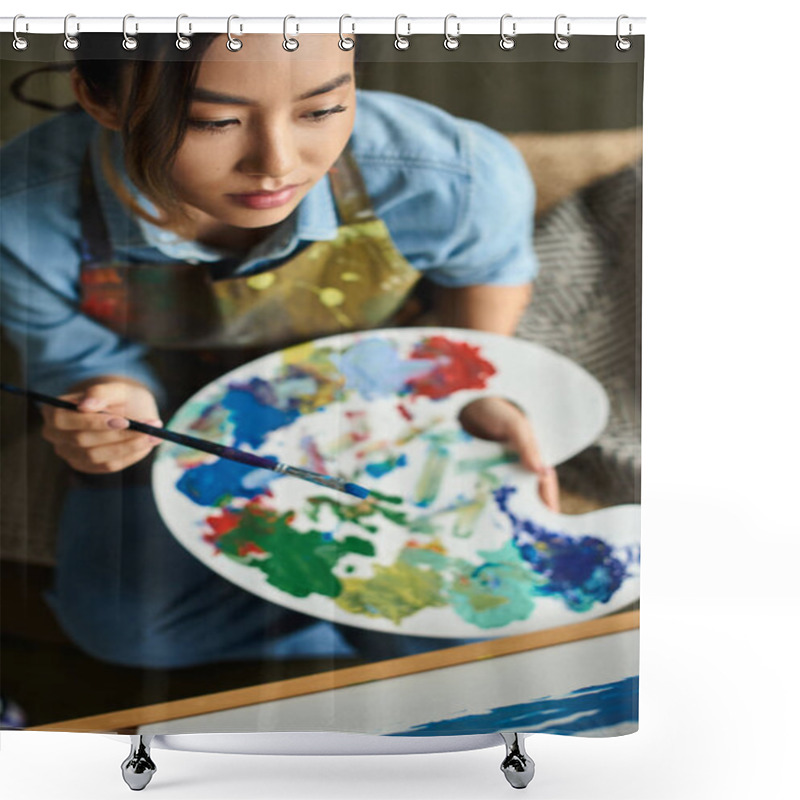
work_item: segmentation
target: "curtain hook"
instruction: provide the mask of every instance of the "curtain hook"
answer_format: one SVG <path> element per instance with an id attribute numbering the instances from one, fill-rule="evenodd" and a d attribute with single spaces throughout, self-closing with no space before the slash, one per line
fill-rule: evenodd
<path id="1" fill-rule="evenodd" d="M 409 40 L 411 33 L 410 23 L 407 21 L 407 32 L 405 37 L 399 34 L 399 21 L 402 19 L 408 19 L 407 15 L 398 15 L 395 19 L 395 40 L 394 45 L 397 50 L 405 50 L 409 48 L 410 44 Z"/>
<path id="2" fill-rule="evenodd" d="M 282 45 L 285 50 L 289 52 L 293 52 L 299 48 L 299 42 L 297 39 L 289 37 L 287 32 L 288 22 L 290 20 L 296 20 L 296 17 L 292 15 L 288 15 L 284 18 L 283 33 L 284 40 Z M 296 27 L 296 33 L 299 34 L 299 25 L 296 21 L 295 25 Z"/>
<path id="3" fill-rule="evenodd" d="M 231 24 L 234 19 L 239 19 L 239 17 L 235 15 L 228 16 L 227 27 L 227 40 L 226 47 L 232 52 L 238 52 L 243 46 L 242 40 L 233 37 L 231 31 Z M 240 34 L 243 30 L 243 25 L 240 23 Z"/>
<path id="4" fill-rule="evenodd" d="M 76 14 L 67 14 L 64 19 L 64 40 L 63 44 L 64 48 L 70 51 L 74 51 L 78 49 L 80 43 L 78 38 L 69 34 L 68 28 L 69 20 L 72 18 L 76 18 Z M 79 23 L 76 23 L 76 32 L 79 31 Z"/>
<path id="5" fill-rule="evenodd" d="M 179 50 L 186 51 L 191 47 L 191 40 L 182 34 L 180 28 L 181 19 L 188 18 L 188 14 L 179 14 L 176 19 L 176 46 Z M 191 33 L 192 28 L 191 21 L 189 24 L 189 32 Z"/>
<path id="6" fill-rule="evenodd" d="M 127 21 L 130 19 L 135 19 L 135 16 L 131 14 L 124 15 L 122 26 L 123 39 L 122 44 L 123 48 L 129 51 L 135 50 L 138 46 L 138 40 L 133 36 L 129 36 L 127 32 Z M 134 23 L 134 30 L 138 32 L 138 23 Z"/>
<path id="7" fill-rule="evenodd" d="M 460 23 L 457 19 L 457 15 L 453 14 L 449 14 L 445 16 L 444 25 L 444 38 L 443 45 L 447 50 L 452 51 L 458 48 L 460 43 L 458 38 L 460 34 Z M 448 23 L 450 19 L 456 19 L 456 35 L 451 35 L 448 31 Z"/>
<path id="8" fill-rule="evenodd" d="M 515 46 L 515 41 L 514 37 L 516 36 L 516 24 L 511 14 L 504 14 L 500 20 L 500 40 L 499 44 L 500 48 L 507 51 L 513 49 Z M 510 36 L 504 32 L 504 24 L 506 19 L 512 19 L 512 32 Z"/>
<path id="9" fill-rule="evenodd" d="M 349 37 L 344 37 L 343 32 L 343 24 L 345 19 L 353 19 L 348 13 L 340 17 L 339 24 L 339 38 L 340 36 L 339 47 L 344 51 L 348 51 L 353 49 L 355 45 L 355 41 Z M 354 23 L 351 23 L 351 32 L 354 32 L 355 28 Z"/>
<path id="10" fill-rule="evenodd" d="M 27 18 L 23 15 L 19 14 L 13 17 L 13 24 L 12 28 L 13 32 L 13 46 L 15 50 L 20 51 L 27 49 L 29 42 L 23 37 L 19 36 L 17 29 L 18 20 Z M 25 30 L 28 31 L 28 24 L 26 21 L 25 26 Z"/>
<path id="11" fill-rule="evenodd" d="M 616 29 L 617 40 L 615 46 L 620 51 L 628 51 L 631 47 L 631 41 L 621 35 L 621 20 L 630 18 L 626 15 L 621 15 L 617 18 Z M 628 35 L 632 35 L 632 25 L 629 21 L 628 26 Z"/>
<path id="12" fill-rule="evenodd" d="M 569 40 L 559 33 L 559 20 L 568 18 L 565 14 L 560 14 L 555 17 L 554 30 L 555 37 L 554 46 L 557 50 L 561 51 L 566 50 L 569 46 Z M 570 37 L 571 31 L 571 26 L 568 20 L 566 27 L 566 35 Z"/>

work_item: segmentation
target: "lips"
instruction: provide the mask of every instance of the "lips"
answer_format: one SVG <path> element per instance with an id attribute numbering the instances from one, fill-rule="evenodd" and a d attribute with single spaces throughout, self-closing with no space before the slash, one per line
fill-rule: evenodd
<path id="1" fill-rule="evenodd" d="M 250 209 L 260 210 L 278 207 L 291 201 L 295 195 L 299 187 L 298 185 L 288 185 L 274 191 L 262 191 L 238 194 L 230 194 L 229 197 L 237 204 Z"/>

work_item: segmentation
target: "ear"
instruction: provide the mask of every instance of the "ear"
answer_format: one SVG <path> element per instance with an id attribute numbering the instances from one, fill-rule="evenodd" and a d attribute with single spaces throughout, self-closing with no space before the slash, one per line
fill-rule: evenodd
<path id="1" fill-rule="evenodd" d="M 100 104 L 93 98 L 84 80 L 79 74 L 77 69 L 73 68 L 70 73 L 72 90 L 80 106 L 101 125 L 112 130 L 120 130 L 121 126 L 118 109 L 114 106 Z"/>

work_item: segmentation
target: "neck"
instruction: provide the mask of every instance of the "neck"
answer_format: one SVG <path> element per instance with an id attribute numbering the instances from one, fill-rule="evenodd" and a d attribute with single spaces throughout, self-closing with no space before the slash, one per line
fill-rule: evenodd
<path id="1" fill-rule="evenodd" d="M 207 228 L 196 230 L 194 238 L 199 242 L 223 250 L 244 254 L 256 244 L 270 237 L 274 229 L 270 227 L 251 229 L 243 229 L 226 226 L 219 226 L 215 228 Z"/>

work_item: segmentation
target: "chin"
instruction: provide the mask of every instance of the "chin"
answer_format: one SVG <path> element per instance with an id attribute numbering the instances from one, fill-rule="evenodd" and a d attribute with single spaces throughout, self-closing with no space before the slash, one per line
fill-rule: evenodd
<path id="1" fill-rule="evenodd" d="M 274 210 L 268 213 L 255 211 L 243 214 L 242 213 L 221 215 L 213 215 L 221 224 L 243 229 L 250 229 L 252 230 L 276 225 L 287 219 L 297 206 L 287 209 Z"/>
<path id="2" fill-rule="evenodd" d="M 276 225 L 286 220 L 296 209 L 299 205 L 299 201 L 275 208 L 260 210 L 244 210 L 238 209 L 235 214 L 230 215 L 232 218 L 229 224 L 239 227 L 250 228 L 255 228 L 266 227 Z"/>

